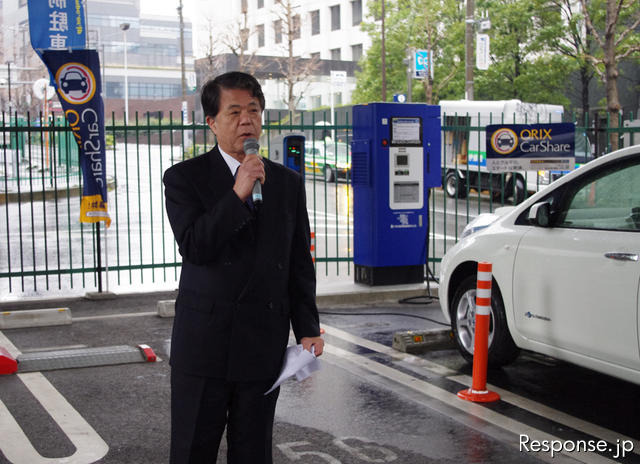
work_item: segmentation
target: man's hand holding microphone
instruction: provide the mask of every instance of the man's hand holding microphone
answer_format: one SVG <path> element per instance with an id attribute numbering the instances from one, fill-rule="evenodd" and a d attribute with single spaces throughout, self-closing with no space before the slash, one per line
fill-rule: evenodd
<path id="1" fill-rule="evenodd" d="M 265 181 L 265 174 L 264 165 L 258 154 L 259 146 L 258 141 L 254 138 L 247 138 L 244 142 L 243 146 L 245 154 L 244 160 L 238 169 L 235 182 L 233 189 L 236 194 L 242 201 L 246 201 L 250 196 L 255 206 L 262 204 L 262 191 L 261 186 Z"/>

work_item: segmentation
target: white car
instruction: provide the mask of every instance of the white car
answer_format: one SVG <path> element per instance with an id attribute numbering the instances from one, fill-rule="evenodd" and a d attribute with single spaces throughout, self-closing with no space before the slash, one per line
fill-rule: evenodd
<path id="1" fill-rule="evenodd" d="M 640 384 L 640 144 L 619 150 L 590 162 L 559 179 L 517 206 L 500 208 L 493 214 L 482 214 L 467 226 L 460 241 L 448 251 L 441 263 L 440 286 L 440 302 L 445 317 L 450 322 L 459 350 L 468 361 L 472 359 L 474 336 L 477 263 L 484 260 L 493 264 L 492 303 L 489 348 L 489 365 L 498 366 L 514 361 L 521 349 L 540 353 Z"/>

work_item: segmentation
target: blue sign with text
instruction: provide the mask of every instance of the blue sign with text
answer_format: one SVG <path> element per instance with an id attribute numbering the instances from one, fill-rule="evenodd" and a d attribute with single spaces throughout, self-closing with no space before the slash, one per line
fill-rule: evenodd
<path id="1" fill-rule="evenodd" d="M 43 50 L 84 49 L 86 45 L 86 39 L 84 9 L 82 0 L 28 0 L 29 25 L 31 45 L 40 56 Z"/>
<path id="2" fill-rule="evenodd" d="M 430 70 L 430 61 L 429 54 L 428 50 L 416 50 L 414 57 L 414 78 L 424 78 L 428 77 Z"/>
<path id="3" fill-rule="evenodd" d="M 486 126 L 486 165 L 488 170 L 492 172 L 507 172 L 515 170 L 572 170 L 575 164 L 575 125 L 571 123 L 550 123 L 546 124 L 498 124 Z"/>

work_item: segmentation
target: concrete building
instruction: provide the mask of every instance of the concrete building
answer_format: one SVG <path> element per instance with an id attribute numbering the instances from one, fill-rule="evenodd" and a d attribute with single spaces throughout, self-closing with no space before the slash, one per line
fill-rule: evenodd
<path id="1" fill-rule="evenodd" d="M 125 107 L 124 83 L 126 74 L 129 114 L 152 112 L 152 113 L 173 111 L 179 114 L 183 98 L 179 12 L 173 16 L 149 16 L 141 13 L 140 0 L 86 0 L 87 47 L 98 50 L 102 67 L 103 95 L 108 121 L 113 110 L 117 121 L 123 119 Z M 14 87 L 12 97 L 13 109 L 38 109 L 33 105 L 28 105 L 33 99 L 31 85 L 34 80 L 48 76 L 45 68 L 34 52 L 30 45 L 27 0 L 3 0 L 2 5 L 4 32 L 4 64 L 11 62 L 15 72 L 12 77 Z M 188 102 L 194 99 L 188 97 L 195 90 L 195 76 L 193 69 L 192 29 L 190 22 L 185 19 L 183 23 L 186 91 Z M 127 65 L 125 70 L 125 42 Z"/>
<path id="2" fill-rule="evenodd" d="M 302 59 L 297 62 L 299 70 L 310 64 L 304 72 L 310 75 L 294 85 L 295 109 L 308 110 L 351 103 L 351 93 L 355 88 L 355 65 L 371 44 L 369 36 L 361 30 L 361 24 L 367 15 L 366 0 L 228 0 L 223 9 L 207 0 L 199 0 L 197 9 L 202 13 L 194 21 L 197 32 L 196 56 L 207 56 L 203 62 L 209 66 L 205 69 L 199 68 L 199 75 L 214 75 L 232 68 L 233 55 L 238 61 L 236 67 L 256 74 L 262 81 L 268 108 L 288 108 L 289 92 L 286 63 L 276 66 L 289 56 Z"/>

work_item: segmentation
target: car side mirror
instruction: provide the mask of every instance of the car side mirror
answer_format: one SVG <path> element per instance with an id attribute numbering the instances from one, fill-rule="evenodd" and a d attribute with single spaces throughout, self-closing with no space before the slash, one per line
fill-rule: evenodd
<path id="1" fill-rule="evenodd" d="M 529 211 L 528 218 L 530 224 L 541 227 L 550 227 L 550 203 L 546 202 L 540 202 L 542 203 L 537 203 L 532 206 Z"/>

